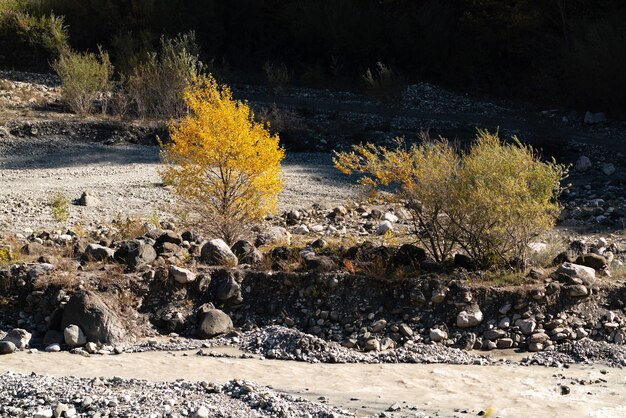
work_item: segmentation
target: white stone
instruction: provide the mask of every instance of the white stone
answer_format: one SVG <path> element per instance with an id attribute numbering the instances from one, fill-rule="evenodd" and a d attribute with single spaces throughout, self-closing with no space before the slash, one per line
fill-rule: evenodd
<path id="1" fill-rule="evenodd" d="M 383 217 L 383 219 L 392 223 L 394 223 L 398 222 L 399 218 L 397 216 L 390 212 L 386 212 Z"/>
<path id="2" fill-rule="evenodd" d="M 33 414 L 33 418 L 51 418 L 53 417 L 53 413 L 52 409 L 39 409 Z"/>
<path id="3" fill-rule="evenodd" d="M 87 342 L 87 338 L 81 329 L 77 325 L 71 324 L 64 329 L 64 340 L 67 345 L 73 348 L 74 347 L 84 346 Z"/>
<path id="4" fill-rule="evenodd" d="M 430 339 L 435 342 L 439 342 L 442 341 L 448 337 L 446 332 L 443 330 L 436 328 L 431 328 L 430 331 L 429 336 L 430 334 Z"/>
<path id="5" fill-rule="evenodd" d="M 192 282 L 196 279 L 196 274 L 187 269 L 179 267 L 174 265 L 170 265 L 168 271 L 169 275 L 176 281 L 182 284 L 186 284 Z"/>
<path id="6" fill-rule="evenodd" d="M 194 418 L 208 418 L 209 414 L 209 410 L 205 407 L 207 406 L 202 405 L 196 412 L 197 413 L 193 414 Z"/>
<path id="7" fill-rule="evenodd" d="M 483 313 L 479 310 L 477 310 L 472 312 L 462 311 L 458 314 L 456 323 L 458 327 L 463 328 L 475 327 L 481 323 L 483 319 Z"/>
<path id="8" fill-rule="evenodd" d="M 302 224 L 294 229 L 293 233 L 297 235 L 305 235 L 310 233 L 310 231 L 308 227 L 304 224 Z"/>
<path id="9" fill-rule="evenodd" d="M 376 234 L 379 235 L 383 235 L 387 233 L 391 233 L 393 231 L 393 227 L 390 221 L 382 221 L 378 226 L 376 230 Z"/>

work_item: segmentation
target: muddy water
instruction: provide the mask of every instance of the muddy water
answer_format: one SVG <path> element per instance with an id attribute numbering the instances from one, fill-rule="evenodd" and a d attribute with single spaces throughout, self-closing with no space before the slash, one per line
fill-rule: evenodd
<path id="1" fill-rule="evenodd" d="M 282 361 L 204 357 L 196 356 L 193 352 L 183 353 L 152 352 L 106 356 L 83 357 L 66 353 L 30 353 L 22 352 L 0 358 L 0 372 L 43 373 L 55 376 L 110 377 L 138 378 L 155 381 L 166 381 L 179 379 L 223 382 L 232 379 L 244 379 L 270 386 L 277 390 L 300 395 L 311 400 L 324 396 L 329 403 L 363 415 L 381 412 L 397 401 L 407 414 L 411 405 L 427 413 L 439 412 L 439 416 L 476 416 L 477 412 L 491 406 L 498 417 L 596 417 L 609 418 L 626 417 L 626 371 L 595 366 L 573 366 L 568 369 L 562 369 L 513 365 L 475 366 L 414 364 L 387 364 L 381 365 L 351 364 L 312 364 Z M 604 378 L 607 383 L 585 384 L 575 383 L 576 379 L 594 380 Z M 570 395 L 561 395 L 561 383 L 571 387 Z M 233 353 L 233 349 L 224 348 L 220 351 Z M 609 370 L 603 375 L 600 370 Z"/>

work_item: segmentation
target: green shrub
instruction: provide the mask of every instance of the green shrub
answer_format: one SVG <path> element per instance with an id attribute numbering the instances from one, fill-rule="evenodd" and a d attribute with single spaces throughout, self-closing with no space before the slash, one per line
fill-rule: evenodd
<path id="1" fill-rule="evenodd" d="M 4 65 L 14 67 L 26 64 L 31 68 L 41 71 L 47 69 L 49 61 L 58 57 L 61 52 L 69 48 L 67 28 L 64 23 L 64 18 L 53 13 L 38 15 L 31 13 L 31 2 L 22 0 L 2 0 L 0 4 L 0 62 L 4 61 Z"/>
<path id="2" fill-rule="evenodd" d="M 366 174 L 359 182 L 374 191 L 390 186 L 396 190 L 392 197 L 404 202 L 412 216 L 416 238 L 437 261 L 443 261 L 455 250 L 461 249 L 481 267 L 502 266 L 516 258 L 524 260 L 528 243 L 532 237 L 552 227 L 559 213 L 559 206 L 556 199 L 561 190 L 560 182 L 565 178 L 567 171 L 565 167 L 554 162 L 542 162 L 532 148 L 515 140 L 511 143 L 503 143 L 496 134 L 480 130 L 476 140 L 468 152 L 458 153 L 443 139 L 391 150 L 369 144 L 356 146 L 351 153 L 336 153 L 335 166 L 348 175 L 354 171 Z"/>
<path id="3" fill-rule="evenodd" d="M 58 193 L 54 195 L 50 202 L 51 212 L 53 219 L 58 222 L 65 222 L 69 219 L 70 211 L 70 204 L 69 200 L 66 195 L 62 193 Z"/>
<path id="4" fill-rule="evenodd" d="M 362 80 L 368 93 L 377 99 L 384 100 L 392 99 L 399 94 L 406 83 L 403 77 L 396 72 L 391 67 L 387 66 L 381 62 L 378 62 L 374 70 L 368 68 L 362 76 Z"/>
<path id="5" fill-rule="evenodd" d="M 263 69 L 268 83 L 271 88 L 277 90 L 282 88 L 291 81 L 292 75 L 286 65 L 282 63 L 275 63 L 268 61 L 263 64 Z"/>
<path id="6" fill-rule="evenodd" d="M 94 101 L 99 98 L 102 100 L 102 111 L 106 113 L 106 104 L 108 100 L 108 95 L 112 89 L 111 77 L 113 72 L 113 67 L 110 62 L 108 54 L 100 49 L 98 54 L 84 52 L 64 51 L 59 58 L 52 64 L 53 68 L 62 80 L 63 88 L 62 94 L 65 102 L 71 110 L 80 115 L 90 114 L 94 108 Z"/>
<path id="7" fill-rule="evenodd" d="M 199 58 L 199 52 L 194 33 L 191 32 L 187 34 L 179 35 L 173 39 L 161 37 L 161 47 L 159 53 L 149 53 L 146 61 L 135 67 L 128 78 L 126 90 L 136 108 L 139 117 L 178 118 L 185 113 L 186 107 L 182 98 L 182 94 L 185 88 L 193 79 L 199 75 L 203 66 Z"/>

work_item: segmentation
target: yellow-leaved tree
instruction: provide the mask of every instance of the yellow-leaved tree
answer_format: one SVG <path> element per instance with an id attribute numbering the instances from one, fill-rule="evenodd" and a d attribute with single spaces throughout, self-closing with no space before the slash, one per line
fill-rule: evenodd
<path id="1" fill-rule="evenodd" d="M 278 197 L 283 185 L 281 162 L 284 157 L 284 149 L 279 146 L 279 137 L 269 132 L 267 124 L 256 122 L 252 111 L 247 103 L 233 99 L 231 90 L 226 86 L 220 86 L 212 76 L 203 76 L 195 79 L 184 91 L 184 101 L 190 112 L 180 122 L 170 121 L 168 125 L 171 141 L 165 145 L 162 154 L 166 166 L 160 173 L 164 181 L 172 185 L 179 196 L 191 211 L 200 216 L 200 226 L 231 244 L 244 233 L 246 229 L 269 213 L 275 211 Z"/>

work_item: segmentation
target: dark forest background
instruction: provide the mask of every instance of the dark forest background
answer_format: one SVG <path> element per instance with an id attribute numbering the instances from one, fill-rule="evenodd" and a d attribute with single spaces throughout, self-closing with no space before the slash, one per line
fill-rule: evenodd
<path id="1" fill-rule="evenodd" d="M 0 65 L 5 68 L 47 71 L 55 50 L 55 30 L 60 15 L 69 36 L 69 43 L 73 49 L 96 51 L 99 46 L 108 51 L 117 70 L 126 71 L 142 60 L 146 53 L 158 47 L 160 37 L 194 31 L 201 50 L 201 57 L 211 70 L 232 81 L 260 80 L 267 65 L 287 70 L 289 83 L 336 87 L 356 87 L 365 71 L 380 62 L 391 68 L 409 82 L 429 81 L 472 94 L 485 94 L 618 113 L 626 109 L 626 1 L 620 0 L 221 0 L 0 0 L 4 3 L 0 31 Z"/>

